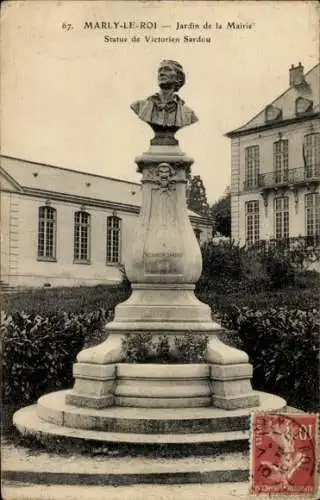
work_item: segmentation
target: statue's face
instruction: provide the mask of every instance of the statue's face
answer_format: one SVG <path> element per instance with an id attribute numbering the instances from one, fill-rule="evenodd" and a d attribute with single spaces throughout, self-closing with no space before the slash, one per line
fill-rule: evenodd
<path id="1" fill-rule="evenodd" d="M 159 86 L 164 85 L 172 85 L 176 83 L 177 81 L 177 74 L 175 69 L 172 65 L 164 63 L 163 65 L 160 65 L 158 72 L 158 80 Z"/>

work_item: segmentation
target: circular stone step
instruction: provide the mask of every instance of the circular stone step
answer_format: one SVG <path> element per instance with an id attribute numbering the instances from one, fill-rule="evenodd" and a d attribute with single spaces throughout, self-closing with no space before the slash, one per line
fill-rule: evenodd
<path id="1" fill-rule="evenodd" d="M 264 411 L 279 411 L 285 408 L 286 402 L 282 398 L 265 393 L 259 393 L 261 403 L 259 407 L 229 411 L 216 408 L 198 408 L 164 409 L 112 407 L 104 409 L 95 409 L 74 407 L 65 403 L 65 396 L 70 391 L 60 391 L 43 396 L 39 399 L 38 404 L 20 410 L 14 414 L 14 424 L 23 433 L 41 436 L 48 435 L 71 437 L 80 439 L 113 442 L 148 444 L 221 443 L 225 442 L 248 441 L 249 420 L 251 412 Z"/>
<path id="2" fill-rule="evenodd" d="M 240 452 L 210 454 L 209 456 L 196 456 L 182 457 L 172 456 L 166 457 L 155 454 L 151 456 L 118 455 L 114 456 L 108 454 L 108 447 L 103 443 L 90 447 L 90 453 L 71 453 L 56 455 L 42 450 L 35 454 L 31 454 L 27 448 L 8 445 L 3 447 L 5 458 L 2 464 L 2 480 L 23 483 L 39 484 L 94 485 L 172 484 L 195 483 L 213 483 L 241 481 L 248 481 L 249 475 L 249 458 L 248 453 Z M 100 498 L 109 498 L 108 493 Z"/>
<path id="3" fill-rule="evenodd" d="M 160 445 L 165 444 L 180 445 L 206 443 L 218 444 L 225 442 L 234 442 L 247 441 L 249 436 L 249 431 L 239 431 L 208 433 L 186 434 L 147 434 L 127 432 L 112 432 L 65 427 L 44 421 L 38 417 L 35 404 L 24 408 L 15 413 L 13 419 L 13 423 L 23 435 L 30 435 L 38 438 L 41 440 L 47 436 L 56 437 L 62 437 L 94 441 L 101 441 L 111 443 L 122 443 Z"/>

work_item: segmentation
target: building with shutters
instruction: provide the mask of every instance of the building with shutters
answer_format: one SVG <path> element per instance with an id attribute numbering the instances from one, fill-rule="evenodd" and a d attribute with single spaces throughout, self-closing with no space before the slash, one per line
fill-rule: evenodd
<path id="1" fill-rule="evenodd" d="M 92 285 L 104 283 L 116 283 L 121 281 L 121 268 L 130 249 L 130 243 L 135 237 L 134 226 L 140 211 L 141 195 L 141 185 L 136 183 L 23 160 L 2 155 L 0 169 L 1 191 L 1 280 L 3 285 L 26 287 Z M 193 212 L 189 211 L 190 220 L 200 244 L 212 238 L 212 221 Z"/>
<path id="2" fill-rule="evenodd" d="M 320 196 L 319 192 L 320 170 L 320 113 L 319 100 L 320 64 L 305 73 L 301 63 L 289 69 L 289 88 L 244 125 L 228 133 L 227 137 L 231 138 L 231 204 L 232 238 L 242 245 L 252 245 L 262 240 L 272 240 L 304 238 L 308 245 L 319 245 L 320 233 Z"/>

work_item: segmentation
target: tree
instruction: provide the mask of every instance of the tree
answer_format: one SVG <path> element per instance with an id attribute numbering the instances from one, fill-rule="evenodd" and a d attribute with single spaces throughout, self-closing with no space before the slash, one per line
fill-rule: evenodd
<path id="1" fill-rule="evenodd" d="M 211 215 L 215 222 L 215 229 L 222 235 L 227 237 L 231 237 L 231 197 L 230 190 L 227 188 L 224 195 L 216 202 L 212 206 L 210 210 Z"/>
<path id="2" fill-rule="evenodd" d="M 207 200 L 206 191 L 202 180 L 200 176 L 196 175 L 197 176 L 192 176 L 188 179 L 187 190 L 187 205 L 189 209 L 198 213 L 207 217 L 209 209 L 209 205 Z"/>

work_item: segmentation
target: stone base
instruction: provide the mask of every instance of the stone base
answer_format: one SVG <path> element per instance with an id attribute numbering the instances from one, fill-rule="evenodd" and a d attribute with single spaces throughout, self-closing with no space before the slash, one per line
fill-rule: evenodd
<path id="1" fill-rule="evenodd" d="M 248 442 L 249 432 L 250 413 L 260 411 L 282 412 L 287 404 L 282 398 L 264 393 L 259 393 L 260 405 L 254 408 L 227 411 L 216 408 L 192 408 L 175 410 L 165 409 L 139 408 L 115 408 L 97 409 L 79 408 L 66 404 L 66 395 L 71 391 L 59 391 L 40 398 L 37 406 L 27 407 L 15 413 L 13 422 L 21 433 L 33 435 L 47 435 L 76 437 L 80 439 L 110 442 L 145 444 L 174 444 L 201 443 Z"/>
<path id="2" fill-rule="evenodd" d="M 132 294 L 127 300 L 117 305 L 115 311 L 114 321 L 107 325 L 107 330 L 115 331 L 127 330 L 131 331 L 144 330 L 158 330 L 161 334 L 165 329 L 167 334 L 175 335 L 177 330 L 194 331 L 195 334 L 201 331 L 211 331 L 216 329 L 221 330 L 221 326 L 212 322 L 211 315 L 211 310 L 209 306 L 201 302 L 194 294 L 194 285 L 165 283 L 161 284 L 155 282 L 151 284 L 132 284 Z"/>
<path id="3" fill-rule="evenodd" d="M 121 363 L 106 365 L 98 365 L 87 363 L 76 363 L 74 367 L 75 384 L 73 389 L 67 396 L 67 403 L 80 407 L 99 408 L 106 408 L 112 406 L 122 406 L 152 408 L 178 408 L 207 407 L 214 406 L 228 410 L 233 409 L 250 407 L 259 405 L 259 396 L 251 390 L 252 366 L 248 363 L 224 365 L 211 364 L 139 364 Z"/>
<path id="4" fill-rule="evenodd" d="M 146 408 L 193 408 L 210 407 L 212 402 L 210 397 L 167 398 L 160 398 L 134 397 L 127 396 L 123 397 L 115 397 L 115 406 L 118 407 Z"/>
<path id="5" fill-rule="evenodd" d="M 2 443 L 3 458 L 1 475 L 4 497 L 9 498 L 9 482 L 15 482 L 15 492 L 10 491 L 10 498 L 18 498 L 24 483 L 30 489 L 29 485 L 81 485 L 79 493 L 83 497 L 82 486 L 101 485 L 101 492 L 96 494 L 96 498 L 109 498 L 108 491 L 102 489 L 109 485 L 113 486 L 143 484 L 166 484 L 170 485 L 191 483 L 206 484 L 229 483 L 230 495 L 226 485 L 212 489 L 211 497 L 219 499 L 234 498 L 235 490 L 231 483 L 244 482 L 236 485 L 237 496 L 245 499 L 249 498 L 249 448 L 246 436 L 247 432 L 233 431 L 233 433 L 221 433 L 226 437 L 223 442 L 217 440 L 211 444 L 195 443 L 180 446 L 168 444 L 130 444 L 112 440 L 111 436 L 106 444 L 106 434 L 113 436 L 115 434 L 62 427 L 40 420 L 36 413 L 35 406 L 30 406 L 18 412 L 15 417 L 21 432 L 34 437 L 52 449 L 57 441 L 59 449 L 63 448 L 68 453 L 59 455 L 59 459 L 52 455 L 50 451 L 42 450 L 35 454 L 30 454 L 28 448 L 15 443 L 14 447 L 8 443 Z M 286 407 L 283 413 L 299 413 L 298 409 Z M 22 498 L 40 498 L 42 492 L 38 491 L 40 496 L 27 494 Z M 238 433 L 243 441 L 232 441 Z M 202 439 L 202 435 L 194 434 L 193 439 Z M 185 435 L 178 435 L 183 441 Z M 154 440 L 156 435 L 150 435 Z M 70 451 L 73 457 L 70 461 Z"/>
<path id="6" fill-rule="evenodd" d="M 83 363 L 79 362 L 73 365 L 73 373 L 75 380 L 74 388 L 67 396 L 67 403 L 79 407 L 103 408 L 115 405 L 114 404 L 114 392 L 116 380 L 116 364 L 105 364 Z"/>
<path id="7" fill-rule="evenodd" d="M 133 364 L 126 363 L 117 365 L 117 375 L 115 391 L 115 398 L 116 406 L 127 406 L 139 408 L 183 408 L 211 406 L 211 392 L 209 375 L 210 369 L 208 365 L 204 364 Z"/>
<path id="8" fill-rule="evenodd" d="M 79 407 L 95 408 L 100 409 L 109 407 L 113 407 L 115 403 L 115 399 L 112 394 L 105 396 L 100 397 L 88 396 L 80 395 L 75 393 L 71 393 L 66 395 L 66 402 L 67 404 Z"/>
<path id="9" fill-rule="evenodd" d="M 259 404 L 259 395 L 253 392 L 246 394 L 242 394 L 239 396 L 224 397 L 220 396 L 212 396 L 212 405 L 217 408 L 220 408 L 226 410 L 232 410 L 242 408 L 248 408 L 257 407 Z"/>
<path id="10" fill-rule="evenodd" d="M 251 380 L 253 370 L 251 364 L 244 362 L 247 357 L 246 353 L 228 347 L 223 344 L 221 350 L 217 349 L 220 345 L 220 339 L 213 339 L 209 345 L 211 346 L 211 359 L 222 360 L 221 353 L 225 353 L 223 360 L 227 360 L 236 355 L 240 358 L 241 354 L 243 358 L 242 363 L 216 364 L 211 364 L 211 369 L 210 373 L 212 388 L 212 406 L 228 410 L 233 410 L 239 408 L 247 408 L 254 407 L 259 405 L 259 398 L 258 394 L 252 391 Z"/>
<path id="11" fill-rule="evenodd" d="M 209 338 L 207 352 L 207 364 L 140 364 L 120 363 L 123 356 L 122 344 L 125 333 L 111 333 L 106 341 L 97 346 L 81 351 L 77 357 L 78 362 L 74 366 L 75 385 L 72 392 L 68 397 L 68 403 L 80 406 L 95 408 L 104 408 L 115 404 L 121 406 L 162 408 L 204 407 L 213 405 L 225 409 L 247 408 L 259 405 L 258 396 L 253 394 L 251 385 L 252 367 L 248 362 L 248 357 L 245 352 L 228 346 L 219 339 L 219 332 L 225 331 L 217 324 L 211 323 L 212 329 L 208 334 Z M 171 338 L 174 333 L 178 336 L 183 336 L 187 331 L 180 326 L 180 330 L 170 332 Z M 154 337 L 161 335 L 164 331 L 154 330 Z"/>

